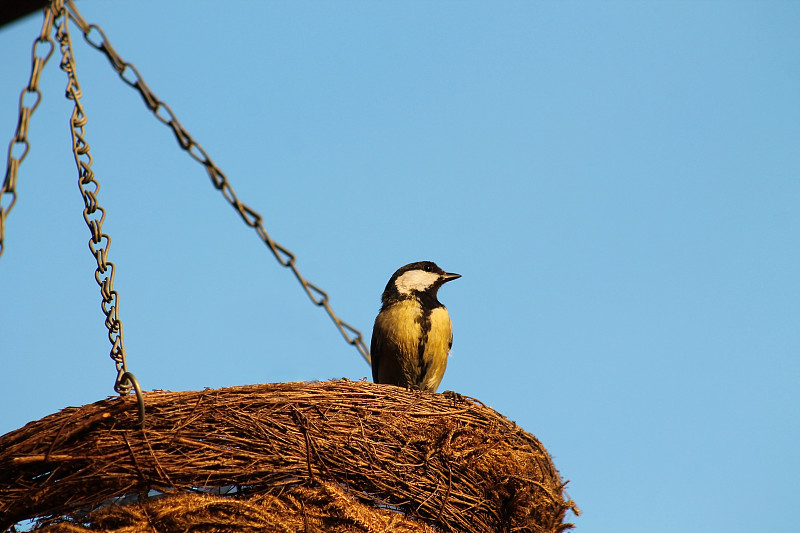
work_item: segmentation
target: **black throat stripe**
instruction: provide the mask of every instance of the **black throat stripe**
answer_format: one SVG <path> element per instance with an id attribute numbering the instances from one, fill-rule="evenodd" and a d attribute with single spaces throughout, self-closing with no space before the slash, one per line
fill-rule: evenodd
<path id="1" fill-rule="evenodd" d="M 424 379 L 428 372 L 429 363 L 425 361 L 424 356 L 425 351 L 428 340 L 428 335 L 432 327 L 431 316 L 433 308 L 423 305 L 421 315 L 417 318 L 417 322 L 420 324 L 421 330 L 421 336 L 418 348 L 418 362 L 417 367 L 419 370 L 419 374 L 416 378 L 417 384 L 421 386 Z"/>

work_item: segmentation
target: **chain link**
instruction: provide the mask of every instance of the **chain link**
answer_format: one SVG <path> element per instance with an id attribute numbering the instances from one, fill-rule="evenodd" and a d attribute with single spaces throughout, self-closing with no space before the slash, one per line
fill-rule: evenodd
<path id="1" fill-rule="evenodd" d="M 53 53 L 55 46 L 51 36 L 55 15 L 53 9 L 45 9 L 43 25 L 40 34 L 34 41 L 32 48 L 32 62 L 30 78 L 27 85 L 21 92 L 19 102 L 19 116 L 16 131 L 9 144 L 6 174 L 0 192 L 0 256 L 4 250 L 5 220 L 15 204 L 17 197 L 16 188 L 18 171 L 21 164 L 29 152 L 28 129 L 33 114 L 41 102 L 42 96 L 38 86 L 43 68 Z M 44 44 L 48 45 L 46 53 L 39 49 Z M 32 96 L 36 98 L 32 103 L 26 104 Z"/>
<path id="2" fill-rule="evenodd" d="M 97 197 L 100 187 L 92 169 L 92 158 L 89 145 L 85 138 L 85 127 L 88 121 L 81 102 L 82 92 L 77 78 L 75 62 L 68 25 L 69 15 L 60 0 L 55 0 L 50 9 L 58 9 L 57 18 L 58 22 L 57 37 L 62 55 L 61 68 L 68 76 L 66 95 L 74 104 L 70 120 L 73 152 L 79 175 L 78 183 L 84 202 L 83 217 L 91 233 L 89 247 L 97 263 L 95 279 L 100 288 L 102 300 L 101 307 L 106 318 L 105 324 L 112 347 L 109 355 L 115 364 L 117 373 L 114 386 L 114 390 L 121 395 L 127 395 L 133 387 L 138 400 L 140 424 L 144 425 L 144 404 L 141 389 L 134 375 L 127 370 L 122 321 L 119 317 L 119 294 L 113 287 L 115 267 L 108 259 L 111 238 L 101 230 L 106 213 L 99 203 Z"/>
<path id="3" fill-rule="evenodd" d="M 297 269 L 295 255 L 287 249 L 274 241 L 263 226 L 260 214 L 240 201 L 225 175 L 211 159 L 203 148 L 192 137 L 180 123 L 169 106 L 158 98 L 145 83 L 135 66 L 123 60 L 112 47 L 103 30 L 95 24 L 88 24 L 76 8 L 72 0 L 67 0 L 66 5 L 70 16 L 83 32 L 85 40 L 93 47 L 105 54 L 122 80 L 139 92 L 148 108 L 158 120 L 171 128 L 181 148 L 187 151 L 190 156 L 205 167 L 214 186 L 237 212 L 248 227 L 252 227 L 267 246 L 281 265 L 290 269 L 314 304 L 324 308 L 347 342 L 355 347 L 369 364 L 370 356 L 360 331 L 338 318 L 330 306 L 328 294 L 324 291 L 304 278 Z"/>

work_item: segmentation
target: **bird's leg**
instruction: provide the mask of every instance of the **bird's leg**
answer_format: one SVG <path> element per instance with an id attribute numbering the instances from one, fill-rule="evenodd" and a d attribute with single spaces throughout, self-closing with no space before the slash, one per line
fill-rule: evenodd
<path id="1" fill-rule="evenodd" d="M 449 390 L 447 390 L 442 393 L 444 396 L 452 401 L 454 405 L 466 402 L 464 396 L 456 392 Z"/>

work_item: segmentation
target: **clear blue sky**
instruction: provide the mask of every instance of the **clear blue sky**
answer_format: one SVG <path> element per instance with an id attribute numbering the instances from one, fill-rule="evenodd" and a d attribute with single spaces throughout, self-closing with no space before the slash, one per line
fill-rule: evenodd
<path id="1" fill-rule="evenodd" d="M 454 321 L 455 345 L 442 386 L 479 398 L 539 437 L 551 452 L 584 516 L 573 518 L 581 531 L 718 532 L 789 531 L 800 494 L 800 2 L 794 2 L 154 2 L 79 1 L 84 17 L 103 26 L 118 52 L 131 62 L 229 177 L 241 199 L 261 213 L 272 237 L 297 254 L 301 273 L 330 293 L 334 310 L 369 336 L 383 286 L 396 267 L 428 258 L 463 277 L 439 292 Z M 146 389 L 190 390 L 250 383 L 368 377 L 370 369 L 210 184 L 203 169 L 178 148 L 171 132 L 150 115 L 138 94 L 119 80 L 105 58 L 74 35 L 100 203 L 105 207 L 130 367 Z M 7 220 L 6 250 L 0 260 L 0 434 L 68 406 L 86 404 L 111 395 L 114 375 L 70 148 L 65 80 L 54 55 L 41 80 L 44 98 L 30 126 L 31 150 L 20 171 L 17 204 Z M 18 96 L 30 73 L 30 47 L 42 23 L 38 15 L 0 31 L 0 139 L 4 148 L 16 125 Z"/>

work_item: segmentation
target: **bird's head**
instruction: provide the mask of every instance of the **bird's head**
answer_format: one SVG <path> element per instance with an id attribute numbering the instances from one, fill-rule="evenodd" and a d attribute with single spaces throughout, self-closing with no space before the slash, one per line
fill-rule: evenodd
<path id="1" fill-rule="evenodd" d="M 395 272 L 388 282 L 382 298 L 384 302 L 393 298 L 406 298 L 417 295 L 426 295 L 435 298 L 440 286 L 447 282 L 462 277 L 458 274 L 447 273 L 431 261 L 422 261 L 408 264 L 402 267 Z"/>

